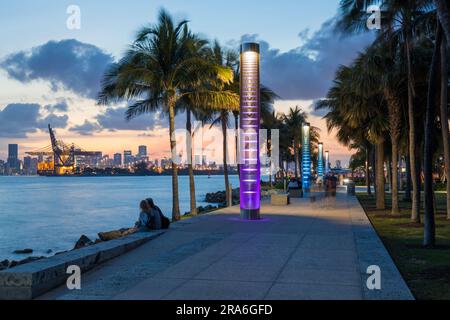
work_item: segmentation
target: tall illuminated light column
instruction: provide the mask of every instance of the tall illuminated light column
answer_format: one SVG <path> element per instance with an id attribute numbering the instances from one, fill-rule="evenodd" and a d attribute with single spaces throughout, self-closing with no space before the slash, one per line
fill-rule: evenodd
<path id="1" fill-rule="evenodd" d="M 241 218 L 248 220 L 256 220 L 260 219 L 260 152 L 259 140 L 260 118 L 260 53 L 259 44 L 255 43 L 244 43 L 241 45 L 240 68 L 240 165 L 240 196 Z"/>
<path id="2" fill-rule="evenodd" d="M 318 177 L 320 181 L 323 181 L 324 173 L 323 155 L 323 143 L 319 143 L 318 148 L 318 167 L 317 171 Z"/>
<path id="3" fill-rule="evenodd" d="M 330 162 L 329 151 L 326 151 L 325 154 L 325 173 L 327 176 L 330 172 L 330 168 L 329 166 Z"/>
<path id="4" fill-rule="evenodd" d="M 310 135 L 310 123 L 305 123 L 302 128 L 302 141 L 303 139 L 302 148 L 302 180 L 303 190 L 307 193 L 310 189 L 311 167 L 311 158 Z"/>

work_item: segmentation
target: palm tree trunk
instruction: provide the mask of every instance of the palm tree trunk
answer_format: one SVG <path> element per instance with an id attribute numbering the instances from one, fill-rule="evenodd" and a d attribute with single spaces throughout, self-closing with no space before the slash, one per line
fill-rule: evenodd
<path id="1" fill-rule="evenodd" d="M 447 39 L 444 37 L 442 41 L 441 50 L 441 95 L 440 108 L 441 128 L 443 137 L 444 153 L 445 167 L 445 171 L 447 182 L 446 186 L 447 190 L 447 219 L 450 219 L 450 155 L 450 149 L 448 115 L 448 74 Z M 442 21 L 440 25 L 443 25 Z"/>
<path id="2" fill-rule="evenodd" d="M 419 158 L 417 157 L 418 153 L 416 149 L 417 140 L 416 133 L 415 108 L 414 105 L 414 82 L 412 68 L 413 70 L 411 55 L 411 47 L 410 49 L 411 41 L 408 31 L 406 34 L 406 47 L 407 65 L 408 73 L 407 71 L 408 83 L 408 110 L 409 132 L 409 148 L 410 160 L 411 176 L 413 191 L 413 199 L 411 217 L 412 221 L 420 223 L 420 185 L 419 166 L 418 164 Z"/>
<path id="3" fill-rule="evenodd" d="M 435 5 L 437 9 L 437 11 L 438 17 L 444 32 L 447 42 L 450 38 L 450 10 L 448 4 L 446 0 L 434 0 Z"/>
<path id="4" fill-rule="evenodd" d="M 371 175 L 374 186 L 375 196 L 377 192 L 376 179 L 376 173 L 375 175 L 376 167 L 376 145 L 372 145 L 374 146 L 371 149 L 371 157 L 370 159 L 372 168 Z"/>
<path id="5" fill-rule="evenodd" d="M 365 171 L 366 179 L 367 191 L 368 195 L 371 195 L 372 193 L 371 188 L 370 169 L 369 163 L 370 161 L 370 148 L 369 144 L 366 148 L 366 156 Z"/>
<path id="6" fill-rule="evenodd" d="M 398 166 L 398 157 L 399 153 L 398 148 L 398 141 L 392 141 L 392 189 L 391 187 L 392 193 L 392 215 L 396 215 L 400 213 L 399 205 L 398 190 L 398 171 L 399 173 Z"/>
<path id="7" fill-rule="evenodd" d="M 175 102 L 173 98 L 170 98 L 168 104 L 169 116 L 169 120 L 170 124 L 169 127 L 170 143 L 172 155 L 172 216 L 172 221 L 178 221 L 181 219 L 180 214 L 179 202 L 178 179 L 178 166 L 175 160 L 177 156 L 176 151 L 175 123 L 175 112 L 174 108 L 175 106 Z"/>
<path id="8" fill-rule="evenodd" d="M 436 99 L 436 91 L 438 84 L 438 77 L 440 73 L 439 68 L 441 44 L 442 40 L 442 28 L 439 22 L 436 34 L 436 39 L 435 48 L 432 61 L 429 78 L 428 94 L 426 114 L 425 133 L 424 158 L 424 195 L 425 199 L 424 230 L 424 246 L 429 247 L 435 247 L 435 222 L 434 201 L 433 178 L 433 130 L 435 117 Z"/>
<path id="9" fill-rule="evenodd" d="M 391 214 L 396 215 L 400 213 L 399 209 L 398 188 L 398 166 L 399 142 L 401 134 L 401 125 L 402 109 L 397 96 L 396 93 L 392 92 L 389 88 L 385 88 L 384 94 L 388 103 L 389 123 L 389 129 L 391 138 L 392 150 L 392 171 L 390 179 L 391 183 L 390 189 L 392 194 L 392 209 Z M 390 165 L 388 168 L 390 173 Z"/>
<path id="10" fill-rule="evenodd" d="M 223 156 L 224 176 L 225 182 L 226 198 L 226 202 L 227 206 L 231 206 L 233 204 L 229 202 L 230 197 L 229 181 L 228 170 L 228 165 L 227 158 L 228 154 L 227 137 L 227 122 L 226 111 L 222 111 L 221 114 L 221 120 L 223 139 Z"/>
<path id="11" fill-rule="evenodd" d="M 405 158 L 405 167 L 406 172 L 405 177 L 405 192 L 404 196 L 403 201 L 408 202 L 412 202 L 411 193 L 411 174 L 410 157 L 409 152 L 407 152 Z M 409 141 L 407 142 L 408 146 L 407 147 L 409 151 Z"/>
<path id="12" fill-rule="evenodd" d="M 376 205 L 377 210 L 385 210 L 385 183 L 384 160 L 384 140 L 382 140 L 377 143 L 376 150 Z"/>
<path id="13" fill-rule="evenodd" d="M 300 167 L 299 150 L 296 143 L 294 141 L 294 145 L 295 161 L 295 175 L 296 179 L 298 179 L 300 175 Z"/>
<path id="14" fill-rule="evenodd" d="M 195 181 L 193 165 L 193 159 L 192 132 L 191 115 L 191 111 L 187 109 L 186 131 L 187 129 L 187 145 L 188 167 L 189 176 L 190 196 L 190 214 L 193 216 L 197 215 L 196 197 L 195 190 Z"/>

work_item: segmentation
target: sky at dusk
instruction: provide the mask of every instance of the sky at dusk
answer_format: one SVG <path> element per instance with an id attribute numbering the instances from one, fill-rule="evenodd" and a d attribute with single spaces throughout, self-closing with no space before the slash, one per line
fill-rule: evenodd
<path id="1" fill-rule="evenodd" d="M 327 131 L 322 115 L 313 110 L 313 102 L 324 97 L 339 65 L 348 63 L 371 42 L 372 35 L 345 36 L 336 31 L 334 24 L 339 0 L 302 0 L 256 1 L 168 0 L 164 1 L 142 0 L 113 1 L 99 0 L 56 1 L 52 0 L 0 0 L 0 134 L 0 159 L 7 158 L 7 143 L 19 143 L 21 154 L 50 145 L 46 127 L 49 122 L 56 130 L 58 137 L 68 143 L 75 143 L 86 150 L 98 150 L 110 155 L 130 149 L 137 153 L 137 145 L 148 145 L 151 158 L 160 158 L 168 154 L 168 119 L 158 114 L 146 115 L 128 122 L 123 119 L 126 102 L 108 106 L 98 106 L 95 100 L 103 73 L 109 64 L 121 58 L 139 28 L 155 22 L 159 9 L 165 8 L 177 19 L 188 19 L 192 30 L 211 40 L 218 39 L 222 45 L 237 49 L 242 41 L 254 40 L 261 44 L 261 61 L 262 83 L 275 91 L 282 98 L 274 104 L 276 111 L 287 112 L 290 107 L 300 106 L 308 113 L 311 124 L 322 129 L 321 136 L 327 150 L 331 152 L 333 162 L 339 158 L 345 165 L 351 153 L 346 147 L 340 145 Z M 69 5 L 78 5 L 81 10 L 81 30 L 69 30 L 66 25 L 68 15 L 66 11 Z M 184 116 L 180 115 L 176 121 L 179 128 L 184 128 Z M 220 136 L 216 128 L 204 134 L 210 137 Z M 221 158 L 220 152 L 209 157 Z"/>

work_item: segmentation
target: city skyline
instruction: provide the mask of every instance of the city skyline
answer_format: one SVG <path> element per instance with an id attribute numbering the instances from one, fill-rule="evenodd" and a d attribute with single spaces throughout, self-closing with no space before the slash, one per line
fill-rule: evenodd
<path id="1" fill-rule="evenodd" d="M 308 113 L 311 125 L 321 128 L 321 139 L 333 156 L 347 163 L 352 152 L 337 143 L 333 133 L 328 134 L 322 113 L 317 113 L 313 107 L 316 100 L 323 98 L 332 81 L 336 68 L 341 64 L 349 63 L 370 41 L 371 35 L 345 37 L 336 33 L 334 25 L 338 4 L 330 5 L 329 0 L 311 1 L 288 1 L 273 13 L 268 3 L 259 3 L 255 12 L 250 18 L 240 13 L 224 28 L 210 17 L 221 5 L 198 1 L 188 5 L 178 0 L 150 3 L 146 1 L 134 0 L 135 6 L 139 7 L 132 19 L 122 14 L 125 4 L 98 1 L 94 3 L 82 0 L 77 2 L 81 12 L 81 29 L 72 31 L 66 27 L 68 1 L 56 2 L 42 0 L 31 3 L 17 2 L 8 5 L 8 10 L 0 10 L 1 22 L 13 31 L 19 28 L 32 28 L 35 32 L 26 34 L 20 41 L 11 37 L 15 32 L 1 34 L 0 40 L 7 45 L 0 47 L 0 87 L 4 89 L 0 93 L 0 158 L 6 158 L 5 146 L 10 142 L 22 145 L 21 152 L 36 150 L 48 145 L 46 126 L 50 123 L 61 138 L 68 142 L 76 144 L 87 150 L 100 150 L 110 155 L 127 148 L 135 148 L 143 144 L 151 145 L 155 157 L 171 156 L 167 138 L 168 119 L 157 113 L 126 122 L 124 118 L 126 102 L 108 106 L 97 106 L 95 100 L 101 77 L 107 65 L 119 59 L 139 28 L 154 22 L 158 11 L 162 6 L 171 11 L 177 19 L 188 18 L 192 30 L 211 40 L 217 39 L 225 46 L 237 50 L 241 41 L 253 40 L 261 43 L 262 71 L 262 83 L 274 90 L 281 98 L 275 102 L 274 108 L 278 112 L 287 112 L 291 107 L 300 106 Z M 176 128 L 185 128 L 185 117 L 182 113 L 176 117 Z M 244 11 L 255 7 L 251 2 L 238 4 Z M 112 19 L 104 19 L 103 6 L 108 6 Z M 232 12 L 225 11 L 221 19 L 227 19 Z M 221 152 L 219 147 L 215 159 L 220 160 Z M 116 17 L 121 17 L 121 25 L 114 22 Z M 269 26 L 261 21 L 268 20 L 273 21 Z M 111 30 L 115 31 L 115 37 L 109 37 Z M 0 7 L 7 3 L 0 0 Z M 40 15 L 45 7 L 45 14 Z M 13 15 L 5 13 L 13 11 Z M 283 31 L 283 37 L 278 36 Z"/>

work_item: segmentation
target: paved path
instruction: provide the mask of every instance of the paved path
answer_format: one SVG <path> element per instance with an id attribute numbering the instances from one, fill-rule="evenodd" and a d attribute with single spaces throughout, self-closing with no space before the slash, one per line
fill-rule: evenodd
<path id="1" fill-rule="evenodd" d="M 172 299 L 194 300 L 199 299 L 230 300 L 237 299 L 268 300 L 285 299 L 299 300 L 310 299 L 356 300 L 363 299 L 413 299 L 410 292 L 356 199 L 339 193 L 335 201 L 318 196 L 314 202 L 310 199 L 293 200 L 292 206 L 284 207 L 263 206 L 262 212 L 264 220 L 256 222 L 239 221 L 238 208 L 234 207 L 216 213 L 177 223 L 170 231 L 158 238 L 127 254 L 100 266 L 82 276 L 82 290 L 69 292 L 61 287 L 41 297 L 41 299 Z M 368 276 L 366 272 L 369 265 L 378 265 L 382 272 L 382 291 L 368 291 L 366 284 Z"/>

